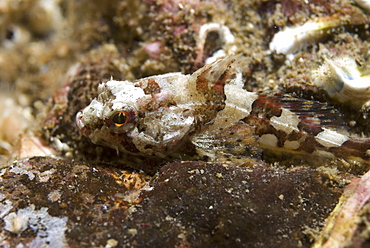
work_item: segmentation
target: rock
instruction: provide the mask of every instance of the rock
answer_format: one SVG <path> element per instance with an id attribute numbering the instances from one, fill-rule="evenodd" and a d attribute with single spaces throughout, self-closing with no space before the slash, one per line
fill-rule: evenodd
<path id="1" fill-rule="evenodd" d="M 101 247 L 110 244 L 115 244 L 119 247 L 147 246 L 158 247 L 201 247 L 213 245 L 220 247 L 277 247 L 309 247 L 313 240 L 312 233 L 321 228 L 325 219 L 334 207 L 342 191 L 337 182 L 321 171 L 302 167 L 291 169 L 276 168 L 261 164 L 250 167 L 242 167 L 225 163 L 185 162 L 173 162 L 162 167 L 156 179 L 149 184 L 151 178 L 143 173 L 120 169 L 110 165 L 94 165 L 62 159 L 36 157 L 16 162 L 1 172 L 2 187 L 0 192 L 1 200 L 1 227 L 4 238 L 2 242 L 14 247 L 21 242 L 23 245 L 52 243 L 59 246 L 82 247 Z M 9 217 L 28 217 L 28 222 L 17 229 L 18 235 L 9 230 Z M 64 234 L 54 238 L 54 230 Z M 30 218 L 31 213 L 39 218 Z"/>

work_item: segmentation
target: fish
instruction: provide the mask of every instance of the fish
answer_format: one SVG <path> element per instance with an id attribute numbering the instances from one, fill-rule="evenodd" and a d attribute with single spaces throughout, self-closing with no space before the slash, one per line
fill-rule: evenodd
<path id="1" fill-rule="evenodd" d="M 112 80 L 100 84 L 98 88 L 99 95 L 87 106 L 76 114 L 76 123 L 81 133 L 94 144 L 109 147 L 120 152 L 142 156 L 167 157 L 177 153 L 181 147 L 193 146 L 199 156 L 217 160 L 220 156 L 261 158 L 264 153 L 286 153 L 293 157 L 299 154 L 310 155 L 317 157 L 352 159 L 363 161 L 370 161 L 370 139 L 350 136 L 340 112 L 326 103 L 304 99 L 283 93 L 265 92 L 251 92 L 245 89 L 240 63 L 241 55 L 231 55 L 206 65 L 191 74 L 176 72 L 142 78 L 133 82 Z"/>

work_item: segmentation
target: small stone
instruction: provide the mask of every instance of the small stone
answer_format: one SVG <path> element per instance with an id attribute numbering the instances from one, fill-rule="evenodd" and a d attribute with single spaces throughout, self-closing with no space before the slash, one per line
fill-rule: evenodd
<path id="1" fill-rule="evenodd" d="M 128 229 L 128 233 L 134 236 L 137 235 L 138 232 L 137 229 L 131 228 L 132 229 Z"/>
<path id="2" fill-rule="evenodd" d="M 56 202 L 56 201 L 60 200 L 61 194 L 58 190 L 55 190 L 51 192 L 48 195 L 48 200 L 52 202 Z"/>
<path id="3" fill-rule="evenodd" d="M 118 245 L 118 241 L 114 239 L 110 239 L 107 241 L 107 245 L 104 247 L 108 248 L 115 247 Z"/>
<path id="4" fill-rule="evenodd" d="M 222 178 L 224 176 L 220 173 L 216 173 L 216 177 L 218 178 Z"/>
<path id="5" fill-rule="evenodd" d="M 27 228 L 29 218 L 28 217 L 21 214 L 17 214 L 13 212 L 5 217 L 4 218 L 5 225 L 4 229 L 10 232 L 15 233 L 20 233 Z"/>

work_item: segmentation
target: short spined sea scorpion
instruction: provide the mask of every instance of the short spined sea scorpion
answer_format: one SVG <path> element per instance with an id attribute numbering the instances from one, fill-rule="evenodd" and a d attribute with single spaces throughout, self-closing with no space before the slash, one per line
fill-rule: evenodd
<path id="1" fill-rule="evenodd" d="M 176 153 L 179 147 L 191 143 L 197 148 L 198 154 L 212 157 L 214 152 L 228 154 L 228 150 L 246 156 L 257 157 L 264 151 L 279 151 L 291 154 L 310 154 L 321 157 L 351 159 L 370 161 L 370 139 L 347 136 L 340 112 L 325 103 L 297 98 L 283 94 L 269 94 L 261 92 L 250 92 L 245 90 L 237 55 L 231 55 L 203 67 L 192 74 L 172 73 L 144 78 L 134 82 L 110 80 L 99 85 L 99 95 L 85 108 L 78 112 L 76 119 L 79 130 L 95 144 L 110 147 L 118 151 L 141 155 L 163 157 Z"/>

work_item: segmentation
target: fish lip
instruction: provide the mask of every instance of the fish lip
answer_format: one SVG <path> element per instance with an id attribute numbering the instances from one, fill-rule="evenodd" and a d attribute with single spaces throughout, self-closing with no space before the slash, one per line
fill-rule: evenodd
<path id="1" fill-rule="evenodd" d="M 85 126 L 82 120 L 83 116 L 82 118 L 82 114 L 83 110 L 81 110 L 77 112 L 76 117 L 76 124 L 77 126 L 80 130 L 84 128 Z"/>
<path id="2" fill-rule="evenodd" d="M 77 112 L 76 117 L 76 124 L 81 134 L 87 137 L 91 134 L 91 130 L 86 126 L 85 125 L 82 120 L 83 110 L 81 110 Z"/>

